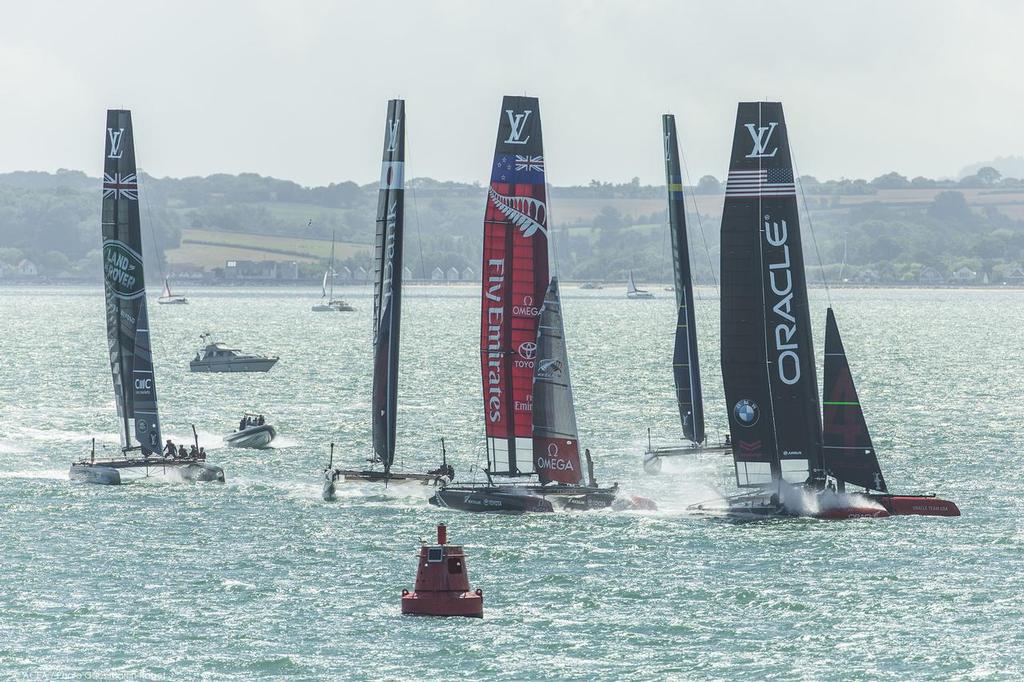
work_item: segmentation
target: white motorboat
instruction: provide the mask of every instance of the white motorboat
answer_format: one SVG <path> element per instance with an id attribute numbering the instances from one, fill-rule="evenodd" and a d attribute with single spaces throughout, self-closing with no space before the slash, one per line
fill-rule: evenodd
<path id="1" fill-rule="evenodd" d="M 258 354 L 246 353 L 236 348 L 232 348 L 220 342 L 214 341 L 209 332 L 201 335 L 204 346 L 190 362 L 190 370 L 194 372 L 267 372 L 275 365 L 280 357 Z"/>

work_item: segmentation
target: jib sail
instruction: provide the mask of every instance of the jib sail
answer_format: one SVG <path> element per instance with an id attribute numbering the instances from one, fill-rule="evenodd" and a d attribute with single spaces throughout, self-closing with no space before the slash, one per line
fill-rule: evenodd
<path id="1" fill-rule="evenodd" d="M 830 307 L 827 312 L 825 346 L 823 400 L 823 432 L 825 469 L 832 475 L 843 482 L 883 492 L 887 489 L 858 397 L 833 311 Z"/>
<path id="2" fill-rule="evenodd" d="M 394 459 L 396 430 L 397 388 L 399 354 L 404 204 L 404 141 L 405 113 L 403 100 L 392 100 L 388 102 L 376 223 L 373 337 L 374 365 L 372 403 L 373 414 L 372 433 L 374 456 L 384 465 L 385 471 L 389 471 Z"/>
<path id="3" fill-rule="evenodd" d="M 778 479 L 802 483 L 821 463 L 821 425 L 801 239 L 790 150 L 781 102 L 749 102 L 739 103 L 721 229 L 721 330 L 721 360 L 738 486 L 761 486 Z"/>
<path id="4" fill-rule="evenodd" d="M 578 434 L 572 391 L 557 277 L 551 279 L 540 311 L 536 358 L 533 376 L 533 454 L 535 467 L 541 483 L 555 482 L 583 485 L 584 479 L 579 453 Z"/>
<path id="5" fill-rule="evenodd" d="M 536 98 L 507 96 L 503 99 L 485 212 L 482 275 L 481 342 L 481 368 L 489 467 L 495 473 L 515 476 L 533 473 L 532 398 L 538 315 L 549 280 L 546 189 L 539 102 Z"/>
<path id="6" fill-rule="evenodd" d="M 663 120 L 666 179 L 668 191 L 668 209 L 675 281 L 674 285 L 677 307 L 677 321 L 673 357 L 674 381 L 682 428 L 685 437 L 695 443 L 702 443 L 705 439 L 704 418 L 696 330 L 693 289 L 688 246 L 682 177 L 674 115 L 665 114 Z"/>
<path id="7" fill-rule="evenodd" d="M 102 188 L 102 229 L 106 315 L 109 356 L 118 413 L 122 420 L 125 447 L 133 447 L 133 439 L 145 454 L 161 453 L 161 438 L 148 319 L 140 226 L 139 193 L 131 115 L 128 110 L 108 110 L 106 119 L 104 172 Z M 134 419 L 134 437 L 130 423 Z"/>

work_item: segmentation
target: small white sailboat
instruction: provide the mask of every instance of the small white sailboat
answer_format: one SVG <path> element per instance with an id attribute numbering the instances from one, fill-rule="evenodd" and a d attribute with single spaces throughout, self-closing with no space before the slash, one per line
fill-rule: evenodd
<path id="1" fill-rule="evenodd" d="M 157 300 L 158 304 L 166 305 L 169 304 L 187 304 L 188 300 L 186 297 L 172 294 L 169 284 L 169 278 L 165 277 L 164 280 L 164 286 L 161 295 Z"/>
<path id="2" fill-rule="evenodd" d="M 627 288 L 627 298 L 632 299 L 653 299 L 654 297 L 653 293 L 638 288 L 635 282 L 632 270 L 630 270 L 628 275 Z"/>
<path id="3" fill-rule="evenodd" d="M 311 310 L 314 312 L 350 312 L 356 310 L 353 306 L 342 299 L 335 299 L 333 292 L 335 274 L 334 265 L 334 260 L 335 236 L 332 231 L 332 242 L 330 263 L 329 268 L 325 271 L 322 283 L 322 294 L 320 302 L 312 306 Z"/>

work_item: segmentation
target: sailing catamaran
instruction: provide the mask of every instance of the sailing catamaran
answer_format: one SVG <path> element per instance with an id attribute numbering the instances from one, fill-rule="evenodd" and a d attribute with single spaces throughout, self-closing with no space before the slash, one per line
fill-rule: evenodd
<path id="1" fill-rule="evenodd" d="M 585 478 L 581 461 L 557 278 L 550 277 L 545 172 L 539 105 L 537 98 L 507 96 L 503 99 L 484 221 L 483 274 L 481 324 L 481 363 L 488 463 L 486 483 L 443 486 L 430 500 L 432 504 L 472 511 L 553 511 L 554 506 L 584 509 L 610 506 L 617 492 L 617 486 L 598 488 L 591 469 Z M 540 485 L 493 481 L 495 476 L 513 479 L 536 475 Z"/>
<path id="2" fill-rule="evenodd" d="M 333 499 L 336 483 L 342 480 L 377 481 L 410 481 L 433 482 L 441 476 L 454 473 L 444 461 L 440 469 L 427 473 L 393 472 L 397 415 L 397 383 L 398 379 L 404 232 L 404 192 L 405 116 L 404 100 L 392 100 L 388 103 L 376 224 L 373 339 L 374 366 L 372 396 L 372 432 L 373 454 L 368 460 L 370 467 L 363 470 L 342 469 L 333 467 L 333 456 L 324 471 L 324 499 Z"/>
<path id="3" fill-rule="evenodd" d="M 157 300 L 158 304 L 164 305 L 171 304 L 187 304 L 188 300 L 186 297 L 172 294 L 169 284 L 169 278 L 164 277 L 164 285 L 161 295 Z"/>
<path id="4" fill-rule="evenodd" d="M 677 310 L 673 365 L 674 382 L 683 436 L 691 443 L 683 446 L 653 447 L 650 442 L 650 430 L 648 430 L 648 446 L 642 459 L 646 473 L 656 474 L 661 470 L 663 457 L 710 452 L 725 452 L 730 449 L 728 444 L 707 446 L 706 439 L 694 303 L 693 286 L 686 227 L 683 183 L 674 115 L 666 114 L 662 116 L 666 181 L 668 192 L 668 212 L 674 273 L 674 288 Z"/>
<path id="5" fill-rule="evenodd" d="M 739 517 L 805 516 L 837 518 L 902 514 L 959 516 L 955 503 L 924 495 L 896 496 L 888 493 L 857 397 L 832 310 L 827 313 L 824 426 L 819 403 L 804 265 L 792 163 L 782 107 L 778 102 L 739 103 L 721 229 L 721 359 L 737 484 L 757 491 L 717 503 L 694 505 L 693 510 Z M 863 486 L 864 494 L 846 494 L 846 484 Z"/>
<path id="6" fill-rule="evenodd" d="M 627 298 L 632 299 L 654 299 L 654 294 L 646 290 L 639 289 L 636 285 L 632 270 L 628 271 L 627 288 Z"/>
<path id="7" fill-rule="evenodd" d="M 335 234 L 332 230 L 332 236 L 331 253 L 329 266 L 324 274 L 322 284 L 322 294 L 320 302 L 312 306 L 311 310 L 314 312 L 350 312 L 355 310 L 355 308 L 342 299 L 335 299 L 333 294 L 335 273 L 334 265 L 335 261 Z"/>
<path id="8" fill-rule="evenodd" d="M 155 471 L 176 470 L 184 480 L 224 482 L 223 469 L 205 462 L 205 457 L 189 456 L 185 457 L 163 456 L 146 300 L 138 202 L 138 189 L 131 114 L 126 110 L 109 110 L 107 114 L 104 176 L 102 190 L 102 230 L 108 349 L 118 414 L 122 422 L 122 459 L 96 460 L 94 451 L 91 458 L 72 463 L 69 475 L 71 481 L 112 485 L 121 484 L 123 474 L 147 475 Z"/>

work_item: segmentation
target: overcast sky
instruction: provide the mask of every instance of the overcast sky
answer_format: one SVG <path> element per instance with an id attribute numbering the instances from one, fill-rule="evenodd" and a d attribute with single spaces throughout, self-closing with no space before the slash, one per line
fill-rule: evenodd
<path id="1" fill-rule="evenodd" d="M 636 175 L 645 183 L 662 183 L 660 113 L 675 112 L 691 175 L 725 175 L 737 100 L 778 99 L 784 103 L 799 172 L 826 178 L 875 176 L 894 169 L 908 175 L 949 176 L 970 162 L 1024 153 L 1024 1 L 974 1 L 656 1 L 592 2 L 551 0 L 367 2 L 262 1 L 68 2 L 0 0 L 0 170 L 73 168 L 100 174 L 106 108 L 132 108 L 139 164 L 155 176 L 256 172 L 312 185 L 351 179 L 366 183 L 378 177 L 386 99 L 407 99 L 409 175 L 466 181 L 487 179 L 502 94 L 540 96 L 550 182 L 625 181 Z"/>

